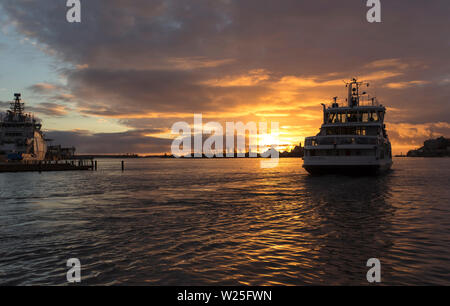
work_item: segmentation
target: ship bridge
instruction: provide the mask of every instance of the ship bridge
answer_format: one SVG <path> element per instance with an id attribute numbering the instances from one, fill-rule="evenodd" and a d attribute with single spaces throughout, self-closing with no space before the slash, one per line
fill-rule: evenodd
<path id="1" fill-rule="evenodd" d="M 355 78 L 350 82 L 345 84 L 348 89 L 348 95 L 346 100 L 347 104 L 342 106 L 338 102 L 336 97 L 333 98 L 335 102 L 328 106 L 322 103 L 323 109 L 323 126 L 346 125 L 350 126 L 361 125 L 382 125 L 384 121 L 384 116 L 386 109 L 383 105 L 379 104 L 375 97 L 369 97 L 367 93 L 361 90 L 362 85 L 369 87 L 369 83 L 363 82 L 358 82 Z"/>

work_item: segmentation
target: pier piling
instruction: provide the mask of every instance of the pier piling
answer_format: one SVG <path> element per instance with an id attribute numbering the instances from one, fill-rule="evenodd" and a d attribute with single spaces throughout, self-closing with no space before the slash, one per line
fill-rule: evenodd
<path id="1" fill-rule="evenodd" d="M 124 170 L 124 162 L 122 159 L 121 164 L 121 168 L 123 172 Z"/>

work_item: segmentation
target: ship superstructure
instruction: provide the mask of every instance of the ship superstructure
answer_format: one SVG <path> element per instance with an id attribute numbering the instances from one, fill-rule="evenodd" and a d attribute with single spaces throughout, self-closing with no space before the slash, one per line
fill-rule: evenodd
<path id="1" fill-rule="evenodd" d="M 3 114 L 0 114 L 0 159 L 7 160 L 44 160 L 47 152 L 47 146 L 41 128 L 42 126 L 41 121 L 30 114 L 25 113 L 24 108 L 24 104 L 21 100 L 21 94 L 17 93 L 16 92 L 14 101 L 11 103 L 10 110 Z"/>
<path id="2" fill-rule="evenodd" d="M 378 102 L 376 98 L 368 96 L 362 87 L 369 87 L 368 83 L 353 79 L 345 85 L 348 89 L 347 104 L 341 106 L 336 96 L 330 106 L 323 104 L 323 123 L 319 133 L 313 137 L 306 137 L 305 142 L 304 167 L 310 174 L 324 174 L 331 173 L 370 174 L 379 173 L 390 169 L 392 165 L 392 155 L 391 146 L 384 122 L 386 108 Z"/>

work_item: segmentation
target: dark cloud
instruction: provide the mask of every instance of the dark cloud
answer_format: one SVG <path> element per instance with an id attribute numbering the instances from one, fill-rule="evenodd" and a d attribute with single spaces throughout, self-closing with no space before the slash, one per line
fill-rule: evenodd
<path id="1" fill-rule="evenodd" d="M 263 95 L 268 91 L 257 86 L 227 88 L 211 87 L 200 83 L 205 80 L 201 75 L 186 71 L 174 71 L 146 70 L 142 71 L 118 70 L 113 71 L 109 70 L 84 69 L 70 74 L 69 81 L 78 99 L 82 99 L 81 105 L 89 109 L 87 113 L 116 116 L 126 116 L 126 114 L 142 114 L 148 112 L 199 112 L 223 110 L 247 103 Z"/>
<path id="2" fill-rule="evenodd" d="M 26 109 L 27 112 L 33 112 L 44 115 L 55 117 L 61 117 L 67 114 L 68 114 L 69 110 L 66 106 L 60 104 L 44 102 L 36 105 L 31 106 L 27 106 Z"/>
<path id="3" fill-rule="evenodd" d="M 117 153 L 139 153 L 143 154 L 148 153 L 153 153 L 170 152 L 170 146 L 173 140 L 146 136 L 148 134 L 155 131 L 151 130 L 138 130 L 119 133 L 93 133 L 86 131 L 79 130 L 77 131 L 51 131 L 46 133 L 45 137 L 52 140 L 51 144 L 59 144 L 70 147 L 75 146 L 78 154 L 102 154 L 109 153 L 113 154 Z"/>
<path id="4" fill-rule="evenodd" d="M 392 123 L 422 124 L 436 122 L 448 122 L 450 90 L 448 72 L 450 68 L 448 30 L 450 23 L 448 16 L 450 4 L 447 0 L 424 1 L 418 0 L 382 1 L 382 23 L 372 25 L 366 21 L 366 1 L 354 0 L 328 1 L 270 0 L 200 0 L 196 1 L 160 0 L 151 1 L 93 0 L 82 2 L 82 24 L 68 24 L 65 19 L 66 9 L 64 1 L 52 1 L 2 0 L 1 5 L 23 34 L 46 46 L 48 51 L 75 67 L 64 71 L 68 81 L 66 99 L 77 102 L 81 112 L 92 115 L 120 117 L 136 129 L 143 123 L 131 118 L 149 116 L 154 128 L 169 128 L 166 118 L 175 118 L 179 113 L 210 112 L 229 119 L 270 105 L 274 112 L 290 108 L 290 114 L 317 105 L 336 94 L 336 81 L 355 76 L 365 76 L 376 84 L 376 93 L 384 104 L 396 109 L 387 116 Z M 330 86 L 322 86 L 325 81 L 331 81 Z"/>
<path id="5" fill-rule="evenodd" d="M 448 1 L 438 0 L 427 3 L 417 0 L 383 2 L 383 23 L 370 25 L 365 19 L 365 1 L 354 0 L 330 1 L 321 0 L 311 1 L 286 0 L 280 1 L 254 0 L 202 0 L 193 2 L 172 0 L 138 0 L 131 2 L 119 0 L 99 0 L 83 1 L 82 6 L 83 19 L 81 24 L 70 24 L 65 21 L 66 8 L 63 2 L 49 0 L 36 2 L 23 0 L 3 0 L 3 7 L 18 22 L 18 26 L 29 35 L 48 45 L 67 61 L 107 68 L 112 66 L 121 68 L 144 69 L 161 65 L 161 60 L 171 58 L 184 58 L 204 56 L 209 59 L 237 58 L 236 66 L 241 66 L 245 69 L 263 64 L 264 68 L 281 69 L 285 71 L 311 73 L 310 66 L 316 72 L 327 72 L 327 64 L 345 69 L 348 64 L 358 64 L 379 58 L 410 56 L 422 56 L 426 54 L 443 56 L 446 52 L 437 46 L 448 47 L 446 30 L 449 24 L 447 16 L 449 6 Z M 322 62 L 310 61 L 321 57 Z"/>
<path id="6" fill-rule="evenodd" d="M 71 94 L 58 93 L 49 98 L 50 100 L 64 102 L 68 103 L 69 102 L 74 102 L 75 96 Z"/>
<path id="7" fill-rule="evenodd" d="M 47 83 L 39 83 L 31 85 L 27 89 L 31 91 L 34 97 L 40 99 L 44 99 L 52 101 L 56 103 L 71 103 L 75 101 L 75 96 L 70 93 L 70 88 L 59 84 L 51 83 Z"/>
<path id="8" fill-rule="evenodd" d="M 61 89 L 61 86 L 49 83 L 37 83 L 39 84 L 35 84 L 28 87 L 28 89 L 35 93 L 41 94 L 50 93 Z"/>

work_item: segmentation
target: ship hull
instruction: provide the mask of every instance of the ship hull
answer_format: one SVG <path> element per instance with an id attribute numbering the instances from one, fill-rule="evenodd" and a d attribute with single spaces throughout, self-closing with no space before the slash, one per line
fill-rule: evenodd
<path id="1" fill-rule="evenodd" d="M 312 175 L 317 176 L 331 174 L 345 175 L 356 176 L 370 176 L 379 175 L 388 172 L 391 168 L 392 163 L 388 164 L 370 165 L 303 165 L 303 167 L 306 171 Z"/>

